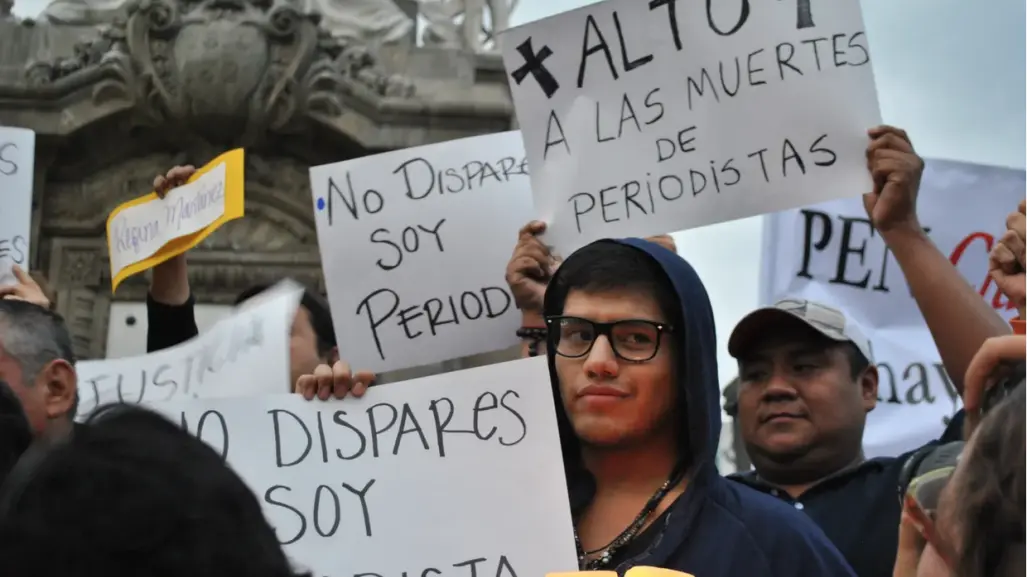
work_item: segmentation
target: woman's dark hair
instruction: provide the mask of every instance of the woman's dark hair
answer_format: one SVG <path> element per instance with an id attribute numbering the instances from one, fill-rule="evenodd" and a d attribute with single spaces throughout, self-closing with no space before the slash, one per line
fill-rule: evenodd
<path id="1" fill-rule="evenodd" d="M 8 384 L 0 379 L 0 486 L 23 454 L 32 442 L 32 431 L 19 400 Z"/>
<path id="2" fill-rule="evenodd" d="M 977 429 L 961 472 L 952 488 L 954 492 L 954 522 L 959 541 L 957 547 L 959 558 L 956 574 L 962 577 L 1019 577 L 1025 574 L 1025 467 L 1025 410 L 1025 388 L 1021 386 L 989 412 Z"/>
<path id="3" fill-rule="evenodd" d="M 108 405 L 97 410 L 70 436 L 52 444 L 31 446 L 0 493 L 0 556 L 3 574 L 21 577 L 93 577 L 227 577 L 296 577 L 255 495 L 213 449 L 161 415 L 147 409 L 125 405 Z"/>

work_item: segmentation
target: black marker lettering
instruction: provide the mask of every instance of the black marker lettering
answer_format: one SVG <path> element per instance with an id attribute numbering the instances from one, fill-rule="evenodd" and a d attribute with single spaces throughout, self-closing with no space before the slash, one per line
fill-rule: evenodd
<path id="1" fill-rule="evenodd" d="M 404 403 L 401 415 L 399 428 L 394 445 L 392 455 L 399 455 L 399 450 L 403 436 L 408 433 L 417 433 L 420 439 L 424 450 L 430 450 L 428 443 L 423 431 L 408 403 Z M 407 428 L 408 421 L 412 424 L 412 428 Z"/>
<path id="2" fill-rule="evenodd" d="M 548 152 L 551 147 L 561 143 L 563 144 L 568 155 L 570 155 L 571 151 L 558 117 L 556 116 L 554 111 L 551 110 L 549 116 L 547 124 L 546 139 L 544 150 L 543 159 L 547 158 Z M 554 124 L 560 137 L 556 140 L 551 140 L 552 132 Z"/>
<path id="3" fill-rule="evenodd" d="M 649 54 L 633 60 L 629 60 L 626 43 L 618 13 L 614 10 L 612 15 L 619 43 L 622 60 L 622 65 L 624 69 L 625 73 L 633 70 L 648 63 L 653 60 L 653 55 Z"/>
<path id="4" fill-rule="evenodd" d="M 395 313 L 399 305 L 399 295 L 394 291 L 387 288 L 375 290 L 361 301 L 356 309 L 356 313 L 360 316 L 362 310 L 366 310 L 376 348 L 381 359 L 385 361 L 385 357 L 382 347 L 381 340 L 378 334 L 378 328 L 389 318 Z M 391 297 L 392 303 L 386 314 L 380 318 L 376 318 L 372 310 L 371 301 L 380 295 Z"/>
<path id="5" fill-rule="evenodd" d="M 434 168 L 428 160 L 418 157 L 406 161 L 394 170 L 393 175 L 402 172 L 406 188 L 405 196 L 413 200 L 419 200 L 428 196 L 436 186 L 436 174 Z M 427 184 L 420 193 L 415 193 L 414 180 L 411 173 L 411 166 L 419 166 L 425 170 L 420 171 L 424 176 L 424 180 Z"/>
<path id="6" fill-rule="evenodd" d="M 676 16 L 676 0 L 650 0 L 649 5 L 650 12 L 662 6 L 667 6 L 667 11 L 668 21 L 676 50 L 681 51 L 683 46 L 681 41 L 679 29 Z"/>
<path id="7" fill-rule="evenodd" d="M 581 216 L 583 216 L 595 208 L 596 200 L 590 193 L 584 192 L 573 194 L 567 201 L 574 203 L 574 211 L 577 230 L 580 234 L 582 232 L 581 221 Z M 588 207 L 583 209 L 579 204 L 579 199 L 587 199 L 588 203 Z"/>
<path id="8" fill-rule="evenodd" d="M 352 460 L 361 456 L 364 452 L 366 448 L 366 438 L 360 429 L 351 424 L 343 418 L 347 416 L 346 412 L 342 410 L 337 410 L 333 416 L 333 422 L 355 432 L 359 439 L 359 448 L 353 454 L 348 456 L 344 455 L 341 450 L 336 449 L 336 456 L 343 460 Z"/>
<path id="9" fill-rule="evenodd" d="M 18 150 L 18 146 L 14 143 L 0 143 L 0 175 L 7 176 L 12 176 L 18 173 L 19 168 L 18 164 L 14 162 L 15 154 Z"/>
<path id="10" fill-rule="evenodd" d="M 588 59 L 591 55 L 601 51 L 604 54 L 607 65 L 614 80 L 618 80 L 618 75 L 613 63 L 612 55 L 608 46 L 593 16 L 591 14 L 586 17 L 584 36 L 577 80 L 577 87 L 582 88 L 584 84 L 585 75 Z M 590 33 L 593 29 L 600 43 L 593 46 L 589 45 Z"/>
<path id="11" fill-rule="evenodd" d="M 300 417 L 284 409 L 272 409 L 267 412 L 272 416 L 276 455 L 276 464 L 278 468 L 281 468 L 293 466 L 303 461 L 311 451 L 313 442 L 312 435 Z M 301 428 L 303 433 L 306 437 L 306 446 L 299 457 L 289 463 L 284 462 L 282 452 L 282 441 L 281 426 L 279 418 L 280 413 L 290 416 Z"/>
<path id="12" fill-rule="evenodd" d="M 381 259 L 376 261 L 377 266 L 383 270 L 388 271 L 397 268 L 403 262 L 403 253 L 399 246 L 386 238 L 390 233 L 389 229 L 379 228 L 372 232 L 370 236 L 370 242 L 373 244 L 386 244 L 391 247 L 396 252 L 395 261 L 391 264 L 387 264 Z"/>
<path id="13" fill-rule="evenodd" d="M 357 490 L 348 484 L 343 483 L 343 487 L 355 495 L 360 499 L 362 510 L 366 537 L 372 537 L 372 527 L 369 514 L 369 510 L 366 499 L 366 495 L 371 486 L 375 483 L 375 479 L 370 479 L 361 490 Z"/>
<path id="14" fill-rule="evenodd" d="M 750 15 L 750 9 L 749 0 L 741 0 L 741 9 L 739 17 L 734 27 L 726 32 L 722 31 L 714 22 L 712 10 L 712 0 L 706 0 L 706 7 L 707 21 L 710 29 L 720 36 L 731 36 L 742 28 L 747 21 Z"/>
<path id="15" fill-rule="evenodd" d="M 396 423 L 398 416 L 398 412 L 396 408 L 390 404 L 385 402 L 376 404 L 365 410 L 369 421 L 372 451 L 372 455 L 376 458 L 380 456 L 378 445 L 378 440 L 381 435 L 391 429 Z M 375 417 L 375 409 L 384 408 L 389 410 L 390 416 L 387 424 L 381 430 L 377 426 L 377 421 Z"/>
<path id="16" fill-rule="evenodd" d="M 798 68 L 790 63 L 791 58 L 794 56 L 795 50 L 794 45 L 788 42 L 784 42 L 776 45 L 775 52 L 780 79 L 784 81 L 785 77 L 784 68 L 788 67 L 796 73 L 801 76 L 803 75 L 802 71 Z M 787 55 L 783 55 L 783 51 L 787 48 Z"/>
<path id="17" fill-rule="evenodd" d="M 508 397 L 512 396 L 519 399 L 520 397 L 518 393 L 512 390 L 508 390 L 500 397 L 500 405 L 515 417 L 521 425 L 521 435 L 512 441 L 506 441 L 501 434 L 498 439 L 501 445 L 506 446 L 513 446 L 519 443 L 526 437 L 527 429 L 526 422 L 519 412 L 507 402 Z"/>
<path id="18" fill-rule="evenodd" d="M 870 61 L 869 51 L 865 44 L 857 42 L 857 39 L 865 39 L 865 32 L 857 32 L 849 39 L 848 46 L 849 48 L 859 50 L 862 54 L 862 60 L 856 61 L 855 62 L 851 61 L 847 64 L 854 67 L 862 66 L 866 64 Z"/>
<path id="19" fill-rule="evenodd" d="M 332 537 L 337 531 L 341 521 L 341 504 L 338 495 L 329 487 L 325 485 L 319 485 L 315 491 L 314 499 L 313 524 L 316 532 L 322 537 Z M 321 502 L 323 491 L 327 491 L 331 497 L 333 504 L 333 509 L 331 527 L 328 531 L 322 530 L 320 521 L 321 517 Z"/>
<path id="20" fill-rule="evenodd" d="M 351 174 L 346 172 L 346 183 L 348 195 L 339 188 L 333 178 L 329 177 L 328 187 L 327 212 L 328 223 L 331 227 L 334 222 L 334 198 L 338 197 L 344 204 L 347 210 L 355 220 L 359 219 L 359 213 Z M 372 189 L 368 189 L 362 195 L 361 200 L 365 213 L 373 215 L 381 211 L 384 206 L 384 199 L 380 193 Z"/>
<path id="21" fill-rule="evenodd" d="M 300 527 L 296 534 L 291 538 L 287 540 L 283 540 L 279 536 L 279 541 L 283 546 L 292 544 L 300 540 L 305 534 L 307 527 L 307 523 L 303 514 L 296 508 L 288 504 L 276 500 L 271 496 L 274 492 L 281 489 L 291 493 L 291 488 L 283 485 L 275 485 L 267 489 L 264 495 L 264 500 L 267 504 L 283 508 L 288 510 L 295 514 L 300 519 Z"/>
<path id="22" fill-rule="evenodd" d="M 800 171 L 804 176 L 806 172 L 805 164 L 792 143 L 787 139 L 785 139 L 782 145 L 782 176 L 787 177 L 788 160 L 794 160 Z"/>
<path id="23" fill-rule="evenodd" d="M 644 105 L 647 110 L 650 109 L 657 108 L 658 110 L 655 116 L 644 123 L 647 125 L 651 125 L 663 118 L 665 112 L 663 103 L 658 100 L 654 102 L 653 99 L 660 90 L 660 88 L 656 88 L 648 92 L 644 100 Z"/>
<path id="24" fill-rule="evenodd" d="M 429 406 L 434 418 L 437 447 L 439 457 L 445 457 L 445 440 L 444 438 L 446 433 L 457 434 L 474 434 L 474 431 L 469 430 L 449 429 L 447 428 L 454 416 L 454 403 L 448 398 L 444 397 L 432 401 Z M 443 404 L 447 405 L 445 417 L 441 417 L 439 407 Z"/>

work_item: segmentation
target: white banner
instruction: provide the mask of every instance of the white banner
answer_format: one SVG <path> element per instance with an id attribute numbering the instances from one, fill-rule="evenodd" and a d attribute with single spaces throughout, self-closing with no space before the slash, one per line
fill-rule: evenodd
<path id="1" fill-rule="evenodd" d="M 242 304 L 232 315 L 220 321 L 209 331 L 178 346 L 142 356 L 117 359 L 80 361 L 77 365 L 79 400 L 78 419 L 83 419 L 99 405 L 115 402 L 146 404 L 182 398 L 213 398 L 290 392 L 290 338 L 293 322 L 303 291 L 302 287 L 291 281 L 283 281 L 274 287 Z"/>
<path id="2" fill-rule="evenodd" d="M 0 265 L 0 286 L 12 284 L 16 282 L 11 270 L 13 265 L 18 265 L 27 272 L 29 268 L 29 246 L 31 234 L 31 207 L 33 191 L 34 169 L 35 134 L 32 130 L 0 126 Z"/>
<path id="3" fill-rule="evenodd" d="M 768 304 L 786 296 L 796 296 L 835 305 L 857 321 L 870 339 L 881 374 L 878 406 L 870 415 L 863 443 L 868 456 L 893 456 L 939 437 L 948 419 L 962 404 L 941 364 L 934 342 L 912 297 L 899 266 L 869 222 L 860 198 L 853 198 L 765 216 L 760 295 L 761 304 Z M 987 261 L 990 246 L 1005 232 L 1006 215 L 1014 210 L 1025 195 L 1025 171 L 946 161 L 928 160 L 918 199 L 918 215 L 932 240 L 988 302 L 1009 319 L 1016 313 L 989 279 Z"/>
<path id="4" fill-rule="evenodd" d="M 554 571 L 576 571 L 577 559 L 551 387 L 545 358 L 533 358 L 371 388 L 363 398 L 309 402 L 296 395 L 165 403 L 157 407 L 226 456 L 229 463 L 253 489 L 292 561 L 320 575 L 379 577 L 447 575 L 502 577 L 542 576 Z"/>
<path id="5" fill-rule="evenodd" d="M 551 223 L 545 239 L 563 254 L 599 238 L 660 234 L 854 195 L 871 187 L 866 168 L 867 129 L 881 122 L 859 0 L 811 3 L 807 2 L 695 2 L 608 0 L 508 30 L 500 36 L 503 56 L 530 166 L 537 217 Z"/>
<path id="6" fill-rule="evenodd" d="M 505 282 L 505 267 L 516 243 L 518 230 L 531 219 L 530 183 L 519 133 L 507 132 L 390 152 L 312 168 L 310 175 L 322 263 L 340 352 L 355 366 L 380 372 L 413 367 L 505 348 L 517 343 L 515 332 L 521 320 Z"/>

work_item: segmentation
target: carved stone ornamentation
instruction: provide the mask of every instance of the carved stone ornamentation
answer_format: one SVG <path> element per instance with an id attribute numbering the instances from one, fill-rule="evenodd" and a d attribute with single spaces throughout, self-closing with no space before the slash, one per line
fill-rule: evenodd
<path id="1" fill-rule="evenodd" d="M 233 130 L 250 137 L 242 140 L 255 143 L 266 133 L 282 132 L 304 114 L 312 112 L 331 117 L 343 115 L 346 95 L 365 90 L 376 96 L 410 98 L 414 93 L 414 85 L 401 77 L 384 72 L 365 48 L 334 36 L 319 26 L 320 15 L 300 12 L 290 0 L 131 0 L 125 5 L 127 16 L 99 29 L 96 39 L 76 45 L 74 56 L 29 64 L 26 73 L 31 86 L 42 87 L 92 76 L 103 78 L 92 89 L 94 102 L 119 99 L 136 105 L 135 123 L 156 126 L 185 122 L 198 132 Z"/>
<path id="2" fill-rule="evenodd" d="M 73 26 L 58 18 L 32 23 L 0 22 L 0 124 L 36 130 L 31 264 L 46 274 L 82 359 L 105 356 L 111 302 L 145 300 L 148 275 L 130 277 L 111 295 L 105 220 L 115 207 L 150 190 L 154 177 L 179 164 L 203 165 L 230 148 L 245 147 L 245 217 L 226 224 L 190 251 L 187 257 L 191 288 L 200 304 L 231 304 L 242 289 L 288 277 L 324 291 L 310 192 L 309 167 L 384 151 L 509 130 L 513 110 L 499 57 L 417 47 L 368 49 L 357 39 L 335 38 L 308 9 L 332 3 L 355 22 L 364 17 L 355 7 L 375 0 L 130 0 L 82 0 L 81 5 L 118 7 L 103 27 Z M 409 14 L 411 0 L 395 0 Z"/>
<path id="3" fill-rule="evenodd" d="M 460 49 L 476 52 L 491 52 L 498 51 L 497 34 L 509 27 L 510 17 L 520 0 L 420 0 L 420 15 L 428 22 L 421 37 L 425 45 Z M 489 24 L 486 26 L 484 17 L 487 8 L 489 15 Z"/>

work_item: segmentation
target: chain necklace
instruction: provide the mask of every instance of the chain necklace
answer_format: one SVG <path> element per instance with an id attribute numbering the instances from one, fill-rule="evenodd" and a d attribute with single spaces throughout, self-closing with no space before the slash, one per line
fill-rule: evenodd
<path id="1" fill-rule="evenodd" d="M 677 485 L 680 477 L 676 467 L 670 476 L 650 498 L 640 512 L 624 531 L 603 547 L 590 551 L 585 551 L 581 544 L 577 529 L 574 530 L 575 544 L 579 562 L 579 569 L 585 571 L 595 571 L 607 567 L 619 549 L 636 538 L 648 519 L 672 487 Z"/>

